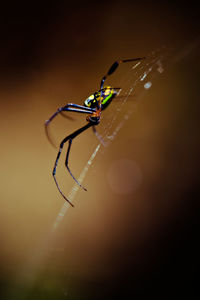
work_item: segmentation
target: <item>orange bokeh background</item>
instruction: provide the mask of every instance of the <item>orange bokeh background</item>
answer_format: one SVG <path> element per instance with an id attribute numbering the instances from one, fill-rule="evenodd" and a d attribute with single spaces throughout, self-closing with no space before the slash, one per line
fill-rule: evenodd
<path id="1" fill-rule="evenodd" d="M 199 33 L 196 7 L 173 4 L 146 3 L 136 4 L 126 1 L 77 6 L 64 4 L 44 5 L 32 4 L 29 8 L 16 5 L 11 11 L 5 6 L 5 14 L 2 20 L 3 40 L 1 49 L 0 94 L 1 149 L 0 214 L 0 234 L 1 248 L 0 252 L 1 284 L 4 299 L 13 299 L 25 289 L 28 299 L 32 299 L 32 290 L 36 286 L 48 293 L 53 288 L 57 293 L 58 300 L 69 291 L 68 278 L 71 282 L 70 292 L 80 291 L 76 299 L 82 299 L 92 287 L 93 295 L 99 294 L 99 285 L 102 285 L 102 295 L 115 293 L 115 283 L 126 282 L 136 290 L 147 287 L 148 277 L 153 289 L 159 279 L 156 270 L 165 278 L 166 261 L 174 260 L 174 271 L 180 276 L 181 262 L 190 268 L 187 255 L 179 256 L 180 249 L 188 248 L 190 258 L 195 242 L 197 215 L 198 169 L 199 143 L 198 136 L 199 112 Z M 168 61 L 163 74 L 154 79 L 152 88 L 146 92 L 133 114 L 103 155 L 98 154 L 84 182 L 89 192 L 79 191 L 74 202 L 75 208 L 70 209 L 54 235 L 51 230 L 63 202 L 55 186 L 51 174 L 56 152 L 47 141 L 44 130 L 44 121 L 60 106 L 68 102 L 82 104 L 83 100 L 99 87 L 100 78 L 115 59 L 143 56 L 163 45 L 173 49 L 174 55 L 181 54 L 176 62 Z M 70 158 L 70 164 L 75 174 L 79 174 L 98 142 L 89 130 L 74 141 Z M 58 143 L 66 135 L 85 123 L 85 116 L 75 121 L 59 120 L 52 125 L 52 132 Z M 63 159 L 57 175 L 66 194 L 73 187 L 73 181 L 66 172 Z M 116 163 L 126 161 L 132 166 L 127 177 L 127 167 L 121 166 L 116 177 L 115 189 L 109 181 L 117 170 Z M 134 179 L 129 185 L 129 192 L 124 191 L 123 187 L 130 177 Z M 174 286 L 172 270 L 169 286 Z M 134 187 L 136 179 L 140 183 Z"/>

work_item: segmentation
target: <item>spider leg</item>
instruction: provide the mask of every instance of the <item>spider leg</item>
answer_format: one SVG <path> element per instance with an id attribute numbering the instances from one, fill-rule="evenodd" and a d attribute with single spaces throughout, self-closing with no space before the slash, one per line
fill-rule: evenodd
<path id="1" fill-rule="evenodd" d="M 84 106 L 71 103 L 68 103 L 68 104 L 62 107 L 58 108 L 56 112 L 47 120 L 46 119 L 45 126 L 45 132 L 48 139 L 51 144 L 56 148 L 56 147 L 50 136 L 48 128 L 48 126 L 50 123 L 56 116 L 64 111 L 68 111 L 82 113 L 91 114 L 96 111 L 95 110 L 95 109 L 87 107 Z"/>
<path id="2" fill-rule="evenodd" d="M 73 178 L 78 185 L 86 191 L 88 190 L 78 182 L 78 181 L 73 175 L 68 165 L 69 155 L 71 147 L 72 141 L 72 139 L 69 139 L 69 144 L 66 157 L 65 165 L 72 178 Z"/>
<path id="3" fill-rule="evenodd" d="M 73 139 L 84 131 L 88 129 L 90 127 L 94 125 L 91 123 L 87 123 L 86 125 L 77 130 L 73 133 L 69 135 L 65 138 L 64 138 L 60 144 L 60 146 L 56 159 L 53 170 L 52 174 L 57 187 L 60 193 L 67 202 L 72 206 L 74 206 L 67 198 L 63 193 L 61 190 L 56 178 L 56 171 L 59 159 L 63 148 L 65 143 L 68 141 L 69 141 L 69 145 L 68 147 L 66 160 L 65 164 L 69 172 L 72 177 L 76 182 L 77 184 L 86 190 L 85 188 L 80 185 L 80 184 L 75 178 L 72 174 L 68 166 L 68 161 L 71 145 Z"/>
<path id="4" fill-rule="evenodd" d="M 100 87 L 100 89 L 104 89 L 103 88 L 104 83 L 108 76 L 109 76 L 114 73 L 117 68 L 120 65 L 118 64 L 129 62 L 141 60 L 145 58 L 146 57 L 140 57 L 142 58 L 137 58 L 122 60 L 115 61 L 111 66 L 106 75 L 105 74 L 101 80 Z"/>
<path id="5" fill-rule="evenodd" d="M 142 58 L 137 58 L 122 60 L 115 61 L 111 66 L 108 71 L 106 75 L 105 74 L 101 80 L 100 85 L 100 90 L 102 90 L 103 90 L 103 87 L 104 83 L 108 76 L 109 76 L 114 73 L 117 68 L 118 68 L 119 64 L 128 62 L 141 60 L 145 58 L 146 57 L 140 57 Z M 102 106 L 102 91 L 101 91 L 100 100 L 100 110 Z"/>

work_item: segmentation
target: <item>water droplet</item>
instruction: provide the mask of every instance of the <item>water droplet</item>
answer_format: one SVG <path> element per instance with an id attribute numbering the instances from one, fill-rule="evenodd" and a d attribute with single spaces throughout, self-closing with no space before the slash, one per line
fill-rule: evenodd
<path id="1" fill-rule="evenodd" d="M 146 78 L 147 74 L 146 71 L 141 78 L 140 80 L 142 81 Z"/>
<path id="2" fill-rule="evenodd" d="M 145 90 L 146 89 L 149 89 L 152 85 L 152 83 L 150 82 L 146 82 L 144 85 Z"/>

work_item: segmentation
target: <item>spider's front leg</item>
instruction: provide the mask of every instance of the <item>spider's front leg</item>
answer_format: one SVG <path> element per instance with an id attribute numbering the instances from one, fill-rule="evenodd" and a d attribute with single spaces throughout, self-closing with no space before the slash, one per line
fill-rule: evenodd
<path id="1" fill-rule="evenodd" d="M 65 164 L 66 167 L 71 176 L 75 181 L 78 185 L 86 191 L 88 190 L 78 182 L 78 181 L 73 175 L 68 165 L 69 155 L 71 147 L 72 142 L 72 138 L 70 138 L 69 141 L 69 143 L 66 157 Z"/>

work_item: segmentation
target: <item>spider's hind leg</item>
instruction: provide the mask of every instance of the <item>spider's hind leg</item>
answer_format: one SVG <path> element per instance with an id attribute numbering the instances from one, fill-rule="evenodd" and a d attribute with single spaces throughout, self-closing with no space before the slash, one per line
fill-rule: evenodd
<path id="1" fill-rule="evenodd" d="M 104 83 L 108 76 L 112 75 L 121 63 L 124 63 L 136 61 L 144 59 L 146 57 L 140 57 L 138 58 L 128 59 L 115 61 L 111 66 L 108 71 L 106 75 L 105 74 L 101 80 L 100 87 L 100 89 L 104 89 L 103 88 Z"/>

